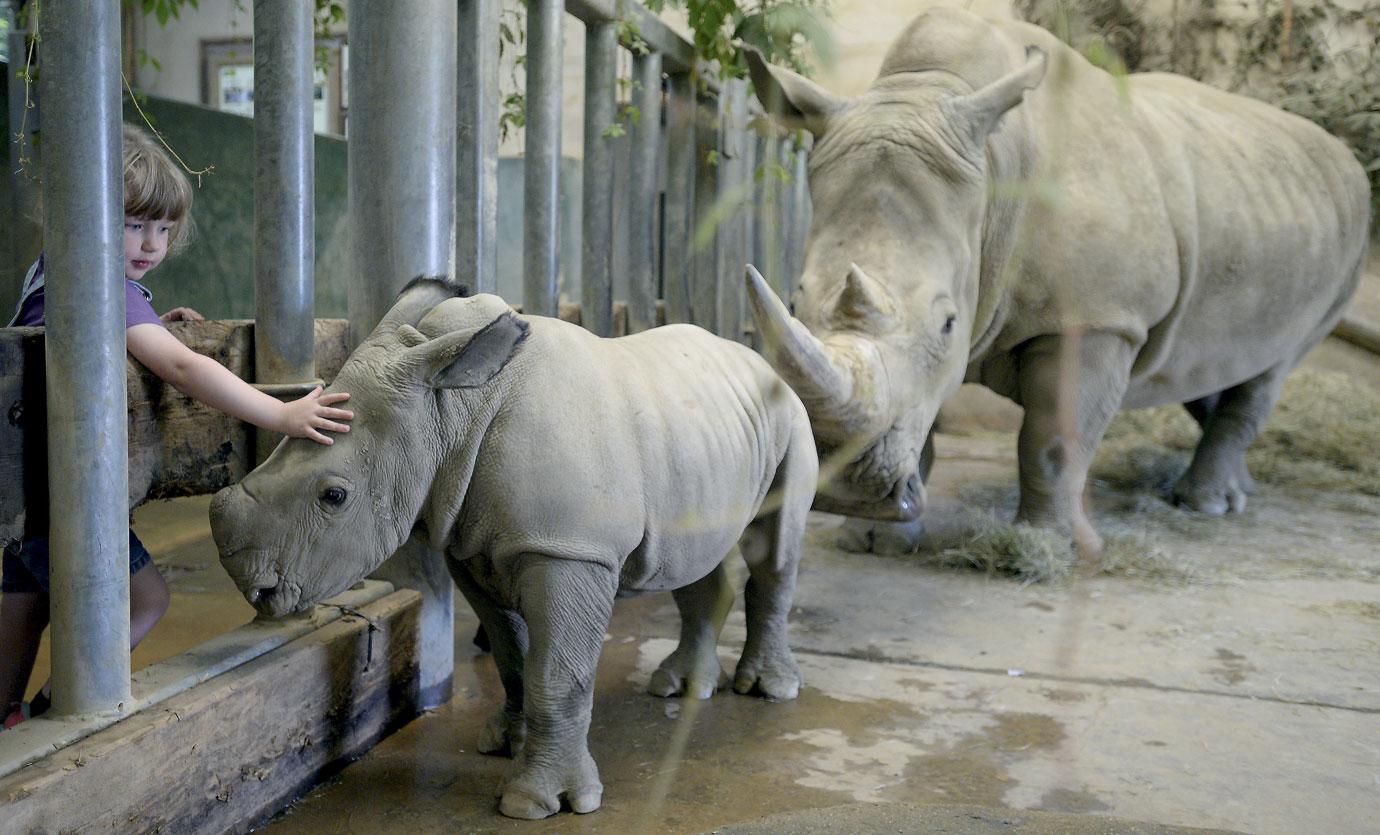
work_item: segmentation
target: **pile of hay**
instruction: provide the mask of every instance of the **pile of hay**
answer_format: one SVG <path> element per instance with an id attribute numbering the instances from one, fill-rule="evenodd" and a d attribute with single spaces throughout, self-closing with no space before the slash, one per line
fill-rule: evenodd
<path id="1" fill-rule="evenodd" d="M 1247 466 L 1259 482 L 1287 487 L 1380 496 L 1380 394 L 1343 374 L 1300 370 L 1286 380 L 1280 399 L 1264 430 L 1247 452 Z M 1197 425 L 1181 406 L 1169 406 L 1119 414 L 1108 429 L 1091 475 L 1121 489 L 1167 490 L 1187 465 L 1200 434 Z"/>
<path id="2" fill-rule="evenodd" d="M 926 538 L 914 557 L 924 564 L 953 569 L 975 570 L 990 575 L 1010 576 L 1026 584 L 1038 582 L 1061 582 L 1073 576 L 1123 576 L 1180 584 L 1194 579 L 1198 573 L 1191 561 L 1179 558 L 1154 543 L 1147 532 L 1107 519 L 1098 519 L 1098 525 L 1104 541 L 1102 553 L 1083 562 L 1065 537 L 1053 531 L 1023 523 L 1004 522 L 991 514 L 970 511 L 952 532 Z"/>
<path id="3" fill-rule="evenodd" d="M 1170 507 L 1163 498 L 1187 465 L 1201 432 L 1195 422 L 1180 405 L 1118 414 L 1105 436 L 1091 474 L 1097 486 L 1119 493 L 1110 504 L 1101 501 L 1095 523 L 1104 539 L 1104 553 L 1082 565 L 1066 538 L 1049 530 L 1003 521 L 1013 516 L 1016 494 L 1013 487 L 968 489 L 961 497 L 965 506 L 987 509 L 970 512 L 950 531 L 926 537 L 915 557 L 926 564 L 1011 576 L 1025 582 L 1057 582 L 1073 576 L 1111 575 L 1152 579 L 1161 582 L 1186 582 L 1201 576 L 1198 567 L 1157 544 L 1166 528 L 1193 539 L 1212 535 L 1218 528 L 1211 519 Z M 1380 497 L 1380 394 L 1341 374 L 1301 371 L 1287 379 L 1281 399 L 1262 434 L 1247 453 L 1248 467 L 1260 483 L 1295 489 L 1352 494 L 1358 509 L 1376 504 L 1370 497 Z"/>

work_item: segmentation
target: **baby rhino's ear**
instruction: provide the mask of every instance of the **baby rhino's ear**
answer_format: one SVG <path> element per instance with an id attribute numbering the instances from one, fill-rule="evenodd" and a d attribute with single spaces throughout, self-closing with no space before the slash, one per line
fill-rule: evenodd
<path id="1" fill-rule="evenodd" d="M 442 335 L 414 349 L 423 359 L 421 366 L 425 381 L 432 387 L 449 389 L 477 387 L 484 384 L 495 377 L 511 359 L 528 336 L 530 326 L 511 312 L 506 312 L 480 328 L 462 330 Z"/>

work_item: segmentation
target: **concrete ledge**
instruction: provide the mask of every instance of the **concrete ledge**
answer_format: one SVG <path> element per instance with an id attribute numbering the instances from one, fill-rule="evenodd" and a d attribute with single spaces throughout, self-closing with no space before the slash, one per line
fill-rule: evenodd
<path id="1" fill-rule="evenodd" d="M 4 831 L 77 831 L 95 827 L 120 831 L 173 831 L 181 833 L 243 831 L 266 818 L 334 768 L 356 756 L 417 714 L 419 594 L 403 589 L 349 610 L 305 635 L 34 762 L 0 780 L 0 807 L 4 807 Z M 156 675 L 145 686 L 159 690 Z"/>
<path id="2" fill-rule="evenodd" d="M 280 620 L 257 620 L 207 641 L 188 651 L 138 671 L 131 676 L 131 701 L 120 714 L 53 717 L 45 716 L 22 724 L 0 735 L 0 777 L 10 774 L 38 759 L 112 725 L 128 716 L 158 703 L 224 672 L 254 659 L 339 619 L 344 611 L 370 603 L 391 593 L 394 587 L 387 582 L 366 581 L 299 616 Z"/>

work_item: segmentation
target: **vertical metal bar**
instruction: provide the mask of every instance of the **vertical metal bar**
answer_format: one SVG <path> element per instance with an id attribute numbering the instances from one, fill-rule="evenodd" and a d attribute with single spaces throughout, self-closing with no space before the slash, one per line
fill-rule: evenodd
<path id="1" fill-rule="evenodd" d="M 586 24 L 584 142 L 581 258 L 582 262 L 582 325 L 593 333 L 605 337 L 613 335 L 612 297 L 613 173 L 613 145 L 605 134 L 616 118 L 617 100 L 617 35 L 615 21 Z"/>
<path id="2" fill-rule="evenodd" d="M 455 156 L 456 0 L 417 0 L 403 13 L 389 0 L 352 0 L 350 14 L 348 201 L 351 244 L 349 309 L 352 342 L 358 345 L 390 308 L 401 286 L 418 274 L 453 274 Z M 441 555 L 409 542 L 373 575 L 422 592 L 419 700 L 424 708 L 448 701 L 453 687 L 453 592 Z"/>
<path id="3" fill-rule="evenodd" d="M 500 0 L 460 0 L 458 7 L 457 122 L 456 243 L 457 279 L 479 293 L 497 293 L 498 154 L 499 150 L 499 40 Z"/>
<path id="4" fill-rule="evenodd" d="M 62 153 L 48 153 L 42 184 L 45 241 L 48 450 L 51 518 L 62 522 L 50 528 L 53 697 L 58 714 L 119 712 L 130 695 L 127 426 L 121 133 L 119 4 L 50 0 L 43 7 L 39 30 L 47 57 L 39 79 L 45 111 L 45 145 Z"/>
<path id="5" fill-rule="evenodd" d="M 34 222 L 35 198 L 38 191 L 37 166 L 33 136 L 37 128 L 38 115 L 37 108 L 30 108 L 24 75 L 28 56 L 28 29 L 15 28 L 14 3 L 6 3 L 6 15 L 9 21 L 7 80 L 9 131 L 9 153 L 11 196 L 10 236 L 12 285 L 17 295 L 28 267 L 36 255 L 35 246 L 41 235 Z M 10 311 L 3 311 L 6 322 Z"/>
<path id="6" fill-rule="evenodd" d="M 792 192 L 792 208 L 791 271 L 784 277 L 788 280 L 789 295 L 800 285 L 805 264 L 805 255 L 812 213 L 808 184 L 808 139 L 796 144 L 792 159 L 793 167 L 791 184 Z"/>
<path id="7" fill-rule="evenodd" d="M 755 221 L 752 259 L 771 285 L 779 289 L 780 280 L 779 253 L 779 206 L 780 182 L 778 174 L 779 164 L 779 139 L 769 131 L 757 136 L 757 167 L 760 177 L 755 184 L 755 198 L 754 203 Z"/>
<path id="8" fill-rule="evenodd" d="M 633 57 L 633 103 L 639 115 L 631 133 L 629 199 L 630 243 L 628 317 L 628 332 L 635 332 L 654 327 L 656 323 L 657 276 L 656 271 L 656 210 L 659 192 L 659 154 L 662 138 L 662 55 L 656 51 Z"/>
<path id="9" fill-rule="evenodd" d="M 561 88 L 563 57 L 563 0 L 529 0 L 526 69 L 526 115 L 524 169 L 524 234 L 523 251 L 524 277 L 523 310 L 528 313 L 556 317 L 559 303 L 559 177 L 561 150 Z"/>
<path id="10" fill-rule="evenodd" d="M 315 379 L 314 341 L 314 154 L 313 103 L 314 40 L 312 7 L 304 3 L 254 0 L 255 119 L 254 225 L 255 323 L 254 333 L 255 377 L 261 383 L 305 382 Z M 260 430 L 255 433 L 257 460 L 264 460 L 280 440 L 278 434 Z"/>
<path id="11" fill-rule="evenodd" d="M 696 133 L 696 161 L 694 211 L 694 270 L 691 291 L 692 322 L 718 335 L 724 334 L 720 303 L 719 242 L 719 183 L 723 175 L 721 168 L 722 98 L 701 103 Z"/>
<path id="12" fill-rule="evenodd" d="M 693 245 L 697 164 L 697 105 L 694 93 L 694 82 L 689 74 L 680 73 L 668 76 L 666 127 L 667 155 L 667 180 L 665 204 L 663 258 L 663 288 L 667 323 L 692 323 L 692 290 L 694 255 Z"/>
<path id="13" fill-rule="evenodd" d="M 780 238 L 782 251 L 778 291 L 783 292 L 782 299 L 787 305 L 799 282 L 803 236 L 799 229 L 800 221 L 798 206 L 801 190 L 798 186 L 799 177 L 796 164 L 797 156 L 797 143 L 794 137 L 787 137 L 781 141 L 780 162 L 788 178 L 781 188 L 781 206 L 779 213 L 781 224 Z"/>
<path id="14" fill-rule="evenodd" d="M 741 342 L 744 333 L 742 320 L 744 284 L 740 279 L 746 260 L 746 208 L 750 193 L 750 172 L 746 171 L 748 161 L 746 128 L 746 81 L 731 79 L 724 82 L 722 90 L 719 181 L 718 185 L 719 225 L 716 250 L 720 335 Z"/>

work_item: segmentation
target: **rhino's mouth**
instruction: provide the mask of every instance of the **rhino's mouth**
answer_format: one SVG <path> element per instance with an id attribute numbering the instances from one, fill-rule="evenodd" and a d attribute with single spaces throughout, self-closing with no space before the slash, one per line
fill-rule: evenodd
<path id="1" fill-rule="evenodd" d="M 306 608 L 299 605 L 301 601 L 301 586 L 287 581 L 275 574 L 271 580 L 264 579 L 242 587 L 245 598 L 260 614 L 275 618 Z"/>

